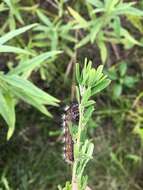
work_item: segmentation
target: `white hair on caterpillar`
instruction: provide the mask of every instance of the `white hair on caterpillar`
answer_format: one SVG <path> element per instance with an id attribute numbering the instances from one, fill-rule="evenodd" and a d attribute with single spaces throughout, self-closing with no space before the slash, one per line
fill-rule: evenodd
<path id="1" fill-rule="evenodd" d="M 65 137 L 62 138 L 62 143 L 65 143 Z"/>
<path id="2" fill-rule="evenodd" d="M 62 120 L 65 121 L 65 116 L 66 118 L 65 114 L 62 114 Z"/>
<path id="3" fill-rule="evenodd" d="M 64 154 L 63 152 L 62 157 L 65 161 L 66 159 L 65 152 Z"/>
<path id="4" fill-rule="evenodd" d="M 70 107 L 66 105 L 64 108 L 65 111 L 67 111 Z"/>
<path id="5" fill-rule="evenodd" d="M 65 128 L 66 123 L 63 119 L 62 125 L 64 129 L 64 126 Z"/>

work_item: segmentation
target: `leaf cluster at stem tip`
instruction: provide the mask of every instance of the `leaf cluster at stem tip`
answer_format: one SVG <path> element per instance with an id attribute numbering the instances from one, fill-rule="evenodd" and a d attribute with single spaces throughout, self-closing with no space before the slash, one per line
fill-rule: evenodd
<path id="1" fill-rule="evenodd" d="M 110 79 L 108 79 L 106 75 L 104 75 L 102 71 L 103 71 L 103 65 L 98 66 L 98 69 L 92 68 L 92 62 L 90 61 L 88 62 L 86 58 L 85 61 L 83 69 L 81 73 L 80 72 L 79 64 L 77 62 L 76 67 L 76 79 L 79 87 L 79 91 L 81 92 L 77 92 L 78 96 L 80 94 L 82 96 L 84 92 L 86 95 L 87 96 L 92 96 L 103 90 L 105 88 L 110 84 Z M 84 97 L 85 99 L 87 98 L 85 97 Z M 78 98 L 79 100 L 79 97 Z"/>

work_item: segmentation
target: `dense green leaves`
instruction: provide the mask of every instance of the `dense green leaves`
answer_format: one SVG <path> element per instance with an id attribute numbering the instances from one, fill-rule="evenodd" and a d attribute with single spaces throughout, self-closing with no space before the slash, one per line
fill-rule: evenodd
<path id="1" fill-rule="evenodd" d="M 75 30 L 79 29 L 83 29 L 85 32 L 85 36 L 76 44 L 76 48 L 78 48 L 85 45 L 89 43 L 93 44 L 96 43 L 100 51 L 101 59 L 101 60 L 103 64 L 106 62 L 107 58 L 107 42 L 111 42 L 113 44 L 123 44 L 125 48 L 130 48 L 134 45 L 137 45 L 142 46 L 142 43 L 134 38 L 126 28 L 122 26 L 122 22 L 120 20 L 122 15 L 127 16 L 125 17 L 131 16 L 142 17 L 143 15 L 143 11 L 133 7 L 135 3 L 133 2 L 127 2 L 127 3 L 120 0 L 107 0 L 103 2 L 102 2 L 98 0 L 86 0 L 86 3 L 89 11 L 92 10 L 92 12 L 88 12 L 89 15 L 91 19 L 89 20 L 85 19 L 80 13 L 75 10 L 71 8 L 68 8 L 68 9 L 73 17 L 75 22 L 74 27 Z M 90 10 L 89 7 L 89 3 L 90 5 Z"/>
<path id="2" fill-rule="evenodd" d="M 84 96 L 83 101 L 86 97 L 87 100 L 90 96 L 95 94 L 99 92 L 105 88 L 109 85 L 110 81 L 107 77 L 103 75 L 102 71 L 103 69 L 103 65 L 101 65 L 96 69 L 91 68 L 91 62 L 88 63 L 88 65 L 86 61 L 83 70 L 84 71 L 80 74 L 79 70 L 79 66 L 77 63 L 76 68 L 76 77 L 77 81 L 80 85 L 81 95 L 83 90 L 85 94 L 85 98 Z M 87 94 L 89 95 L 86 95 L 89 90 L 85 89 L 88 85 L 90 88 L 90 93 Z"/>
<path id="3" fill-rule="evenodd" d="M 138 81 L 138 77 L 137 76 L 133 76 L 132 74 L 132 76 L 128 75 L 127 68 L 127 62 L 123 61 L 120 61 L 116 66 L 112 67 L 108 70 L 107 75 L 108 75 L 110 79 L 114 81 L 112 87 L 111 86 L 112 95 L 113 99 L 119 98 L 123 91 L 124 86 L 125 87 L 128 88 L 132 88 L 136 83 Z"/>
<path id="4" fill-rule="evenodd" d="M 15 106 L 16 102 L 15 99 L 19 100 L 19 99 L 24 101 L 33 106 L 46 115 L 51 117 L 51 115 L 48 111 L 45 106 L 47 105 L 58 106 L 59 101 L 55 98 L 34 85 L 33 83 L 26 79 L 27 78 L 29 77 L 32 71 L 40 66 L 40 64 L 48 60 L 46 59 L 52 58 L 59 53 L 61 52 L 59 51 L 53 51 L 49 52 L 46 52 L 42 54 L 30 59 L 26 59 L 26 61 L 21 61 L 15 68 L 11 68 L 11 70 L 6 74 L 0 73 L 0 79 L 1 83 L 0 88 L 0 114 L 6 122 L 9 128 L 8 130 L 7 137 L 8 141 L 12 135 L 14 131 L 15 125 Z M 33 53 L 23 49 L 11 46 L 6 45 L 2 45 L 5 43 L 10 40 L 14 37 L 36 26 L 36 24 L 32 24 L 12 31 L 6 34 L 0 38 L 0 52 L 9 52 L 29 55 L 33 55 Z"/>
<path id="5" fill-rule="evenodd" d="M 51 115 L 47 110 L 45 106 L 45 105 L 49 105 L 58 106 L 58 100 L 52 96 L 43 91 L 37 87 L 29 81 L 17 75 L 1 75 L 0 78 L 1 82 L 4 83 L 7 88 L 7 90 L 5 93 L 5 88 L 2 92 L 1 90 L 0 99 L 0 106 L 1 104 L 0 110 L 1 108 L 0 113 L 4 119 L 7 123 L 9 127 L 8 133 L 7 135 L 7 139 L 9 139 L 12 135 L 14 131 L 15 123 L 15 109 L 14 111 L 15 103 L 15 98 L 21 99 L 22 100 L 33 106 L 46 115 L 51 117 Z"/>
<path id="6" fill-rule="evenodd" d="M 8 76 L 4 76 L 3 79 L 6 82 L 11 86 L 17 89 L 17 91 L 22 91 L 27 94 L 33 97 L 34 98 L 35 96 L 38 100 L 39 98 L 39 102 L 44 103 L 50 104 L 53 105 L 58 105 L 55 103 L 59 101 L 55 98 L 54 98 L 43 91 L 31 83 L 31 82 L 16 75 L 10 75 L 12 76 L 6 75 Z"/>

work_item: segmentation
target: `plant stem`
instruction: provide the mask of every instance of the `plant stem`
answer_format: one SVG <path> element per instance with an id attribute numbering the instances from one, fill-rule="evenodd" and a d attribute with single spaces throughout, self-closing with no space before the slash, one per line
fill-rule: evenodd
<path id="1" fill-rule="evenodd" d="M 83 116 L 84 110 L 83 105 L 82 107 L 80 103 L 79 105 L 79 118 L 78 131 L 77 135 L 76 150 L 76 155 L 74 155 L 75 159 L 74 164 L 73 162 L 73 166 L 72 181 L 72 185 L 76 180 L 77 182 L 77 172 L 76 174 L 78 164 L 79 162 L 80 149 L 81 141 L 81 135 L 83 127 Z"/>

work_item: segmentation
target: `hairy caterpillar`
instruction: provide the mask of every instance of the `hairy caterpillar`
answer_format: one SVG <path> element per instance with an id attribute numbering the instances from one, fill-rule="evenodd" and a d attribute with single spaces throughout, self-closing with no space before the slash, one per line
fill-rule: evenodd
<path id="1" fill-rule="evenodd" d="M 76 103 L 72 103 L 71 106 L 65 108 L 65 114 L 63 114 L 63 122 L 64 138 L 64 157 L 66 162 L 71 164 L 72 162 L 73 164 L 74 158 L 74 142 L 72 138 L 72 133 L 71 135 L 70 127 L 71 125 L 79 120 L 79 115 L 78 104 Z"/>

